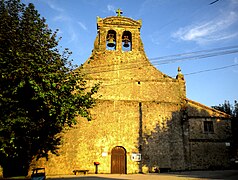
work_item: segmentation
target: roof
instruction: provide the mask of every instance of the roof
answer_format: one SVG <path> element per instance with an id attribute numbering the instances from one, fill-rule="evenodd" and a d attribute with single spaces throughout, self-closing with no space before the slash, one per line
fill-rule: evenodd
<path id="1" fill-rule="evenodd" d="M 189 105 L 198 107 L 202 110 L 203 110 L 207 111 L 212 112 L 213 116 L 217 116 L 225 118 L 231 118 L 231 117 L 230 115 L 226 113 L 213 108 L 202 104 L 198 102 L 191 100 L 187 98 L 185 99 L 187 103 L 187 105 Z"/>
<path id="2" fill-rule="evenodd" d="M 141 20 L 134 20 L 130 18 L 122 16 L 118 17 L 119 16 L 112 16 L 104 18 L 97 17 L 97 26 L 98 28 L 104 25 L 116 26 L 120 25 L 133 27 L 132 26 L 139 28 L 141 28 L 142 22 Z"/>

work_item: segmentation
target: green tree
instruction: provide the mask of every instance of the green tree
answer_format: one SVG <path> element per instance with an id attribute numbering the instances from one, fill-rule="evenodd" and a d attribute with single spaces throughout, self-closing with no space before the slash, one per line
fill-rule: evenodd
<path id="1" fill-rule="evenodd" d="M 232 116 L 234 116 L 235 110 L 234 112 L 235 109 L 234 108 L 230 103 L 230 102 L 225 100 L 224 103 L 225 104 L 220 104 L 217 106 L 212 106 L 212 108 L 219 110 L 228 114 Z M 235 103 L 236 105 L 236 100 Z"/>
<path id="2" fill-rule="evenodd" d="M 48 28 L 46 23 L 32 4 L 25 5 L 18 0 L 1 0 L 0 5 L 0 106 L 0 163 L 3 168 L 4 176 L 26 175 L 29 168 L 29 165 L 33 158 L 38 158 L 47 157 L 49 152 L 56 154 L 58 147 L 61 143 L 59 133 L 66 127 L 70 127 L 76 123 L 75 117 L 80 116 L 90 119 L 90 114 L 88 110 L 95 104 L 95 100 L 92 96 L 98 90 L 98 84 L 90 89 L 86 88 L 86 83 L 80 69 L 75 70 L 75 67 L 69 59 L 70 52 L 67 48 L 60 52 L 58 45 L 57 31 L 54 32 Z"/>
<path id="3" fill-rule="evenodd" d="M 232 146 L 232 156 L 237 159 L 238 159 L 238 103 L 235 99 L 234 104 L 235 105 L 230 104 L 230 102 L 229 101 L 225 101 L 224 104 L 220 104 L 217 106 L 212 106 L 212 108 L 219 110 L 228 114 L 231 115 L 231 119 L 232 133 L 233 137 Z"/>

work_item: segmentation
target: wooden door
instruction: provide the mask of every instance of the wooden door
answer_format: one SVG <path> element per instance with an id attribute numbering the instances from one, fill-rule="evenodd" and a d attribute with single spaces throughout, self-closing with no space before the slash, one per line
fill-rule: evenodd
<path id="1" fill-rule="evenodd" d="M 118 146 L 114 148 L 113 147 L 111 154 L 111 173 L 114 174 L 126 174 L 126 152 L 124 148 L 122 147 Z"/>

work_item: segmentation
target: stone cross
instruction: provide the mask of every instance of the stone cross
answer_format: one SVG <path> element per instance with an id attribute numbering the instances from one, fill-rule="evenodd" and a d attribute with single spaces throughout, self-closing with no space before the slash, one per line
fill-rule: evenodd
<path id="1" fill-rule="evenodd" d="M 116 12 L 118 17 L 122 16 L 120 15 L 123 14 L 122 10 L 118 9 L 117 10 Z"/>

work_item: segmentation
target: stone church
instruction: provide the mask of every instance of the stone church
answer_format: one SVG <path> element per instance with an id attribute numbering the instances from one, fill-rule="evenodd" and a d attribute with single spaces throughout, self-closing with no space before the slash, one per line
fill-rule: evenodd
<path id="1" fill-rule="evenodd" d="M 63 143 L 59 152 L 61 156 L 50 156 L 49 161 L 41 160 L 32 166 L 45 167 L 47 174 L 73 174 L 73 170 L 89 170 L 89 173 L 114 173 L 120 174 L 156 172 L 166 170 L 189 170 L 227 168 L 230 166 L 231 128 L 231 123 L 228 115 L 199 103 L 186 98 L 186 86 L 184 77 L 179 67 L 176 79 L 161 72 L 152 65 L 145 54 L 140 36 L 140 32 L 142 24 L 141 20 L 135 20 L 122 16 L 119 10 L 118 15 L 104 18 L 97 17 L 97 35 L 94 44 L 94 48 L 90 57 L 83 65 L 83 71 L 89 86 L 100 83 L 96 106 L 90 110 L 93 120 L 89 121 L 79 117 L 77 125 L 63 134 Z"/>

